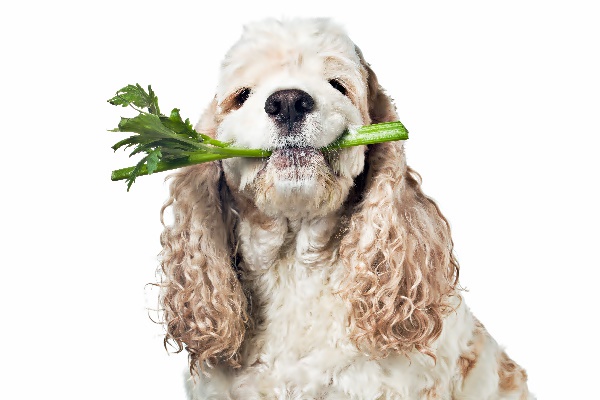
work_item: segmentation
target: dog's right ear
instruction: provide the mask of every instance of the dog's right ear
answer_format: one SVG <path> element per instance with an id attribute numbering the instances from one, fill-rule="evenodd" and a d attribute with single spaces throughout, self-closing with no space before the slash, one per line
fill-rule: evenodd
<path id="1" fill-rule="evenodd" d="M 162 247 L 161 258 L 163 275 L 161 300 L 167 332 L 165 342 L 173 342 L 178 352 L 185 348 L 189 352 L 190 370 L 193 375 L 206 366 L 211 367 L 218 363 L 239 367 L 239 348 L 242 342 L 248 320 L 246 299 L 232 262 L 234 243 L 232 215 L 224 200 L 230 194 L 224 181 L 221 163 L 217 161 L 193 166 L 183 169 L 171 177 L 170 196 L 161 210 L 161 218 L 164 228 L 161 238 Z M 214 136 L 216 103 L 214 100 L 197 126 L 200 132 Z M 172 224 L 164 224 L 165 209 L 171 209 L 173 216 Z"/>

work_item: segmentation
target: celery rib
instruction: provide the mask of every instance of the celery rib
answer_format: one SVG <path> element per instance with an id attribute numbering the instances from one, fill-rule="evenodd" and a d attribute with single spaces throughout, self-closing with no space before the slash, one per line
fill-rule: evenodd
<path id="1" fill-rule="evenodd" d="M 363 126 L 357 129 L 355 133 L 347 133 L 331 144 L 322 149 L 326 152 L 338 149 L 361 145 L 367 145 L 391 141 L 404 140 L 408 140 L 408 131 L 400 121 L 395 121 Z M 171 161 L 162 161 L 158 163 L 156 168 L 153 172 L 162 172 L 193 165 L 208 162 L 229 158 L 238 157 L 265 158 L 271 155 L 271 151 L 260 149 L 253 149 L 229 147 L 223 145 L 223 147 L 210 146 L 210 154 L 207 149 L 196 152 L 192 152 L 187 158 Z M 112 171 L 111 180 L 115 181 L 128 179 L 135 167 L 129 167 Z M 138 175 L 149 175 L 146 167 L 144 165 Z"/>

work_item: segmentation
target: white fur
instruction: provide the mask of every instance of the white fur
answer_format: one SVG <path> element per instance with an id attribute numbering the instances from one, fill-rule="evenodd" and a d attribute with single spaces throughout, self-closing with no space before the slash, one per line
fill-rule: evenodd
<path id="1" fill-rule="evenodd" d="M 340 205 L 327 207 L 328 189 L 319 186 L 318 171 L 304 171 L 305 180 L 289 183 L 265 160 L 232 159 L 222 162 L 227 182 L 242 194 L 252 190 L 260 174 L 266 171 L 274 188 L 266 204 L 257 203 L 257 208 L 271 218 L 268 229 L 241 215 L 236 234 L 243 261 L 241 281 L 259 315 L 255 328 L 242 343 L 240 369 L 217 366 L 194 378 L 192 399 L 349 399 L 372 400 L 379 399 L 412 400 L 423 398 L 447 400 L 454 399 L 507 399 L 520 397 L 501 397 L 498 390 L 498 356 L 501 350 L 493 339 L 486 334 L 485 343 L 471 372 L 463 379 L 458 361 L 468 350 L 477 323 L 458 293 L 450 300 L 455 309 L 445 318 L 442 334 L 432 345 L 437 360 L 416 350 L 407 355 L 397 354 L 383 358 L 376 358 L 359 350 L 349 338 L 348 308 L 338 293 L 345 271 L 336 250 L 324 251 L 331 237 L 337 233 Z M 359 73 L 360 59 L 353 44 L 339 27 L 325 20 L 294 20 L 283 23 L 271 20 L 246 27 L 243 38 L 234 46 L 225 59 L 217 92 L 217 114 L 223 114 L 216 131 L 218 139 L 232 141 L 238 146 L 275 149 L 291 145 L 321 147 L 333 142 L 343 131 L 366 123 L 364 105 L 357 100 L 366 98 L 365 77 Z M 265 100 L 274 91 L 288 88 L 301 89 L 315 97 L 315 110 L 308 118 L 301 136 L 289 139 L 282 137 L 264 110 Z M 342 150 L 329 160 L 339 187 L 338 204 L 345 199 L 355 177 L 363 170 L 365 162 L 365 146 Z M 252 89 L 251 95 L 241 108 L 226 113 L 220 106 L 233 94 L 244 86 Z M 349 96 L 344 96 L 329 84 L 328 79 L 341 79 L 348 86 Z"/>

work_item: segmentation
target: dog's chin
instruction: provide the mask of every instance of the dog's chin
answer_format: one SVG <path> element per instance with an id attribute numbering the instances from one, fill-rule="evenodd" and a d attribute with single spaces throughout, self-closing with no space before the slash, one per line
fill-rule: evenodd
<path id="1" fill-rule="evenodd" d="M 283 196 L 291 196 L 298 195 L 302 196 L 305 192 L 309 194 L 315 191 L 319 180 L 319 175 L 323 175 L 324 171 L 320 171 L 328 166 L 322 153 L 311 147 L 293 147 L 291 148 L 283 148 L 274 150 L 265 167 L 265 173 L 272 173 L 272 179 L 276 193 Z"/>
<path id="2" fill-rule="evenodd" d="M 324 215 L 336 210 L 341 206 L 347 195 L 352 181 L 336 176 L 328 162 L 320 151 L 311 147 L 288 147 L 274 150 L 272 154 L 256 177 L 252 185 L 254 201 L 257 207 L 266 214 L 273 216 L 282 216 L 290 218 L 301 217 L 310 217 Z"/>

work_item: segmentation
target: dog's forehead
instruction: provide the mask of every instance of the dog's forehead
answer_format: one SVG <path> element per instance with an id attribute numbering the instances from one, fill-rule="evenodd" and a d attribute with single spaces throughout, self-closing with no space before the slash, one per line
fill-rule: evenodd
<path id="1" fill-rule="evenodd" d="M 332 78 L 343 70 L 356 70 L 361 64 L 355 45 L 340 26 L 326 19 L 296 19 L 287 21 L 267 20 L 247 25 L 241 38 L 227 53 L 222 65 L 219 92 L 224 96 L 226 91 L 242 86 L 257 84 L 256 80 L 286 68 L 302 69 L 310 73 L 330 74 Z"/>

